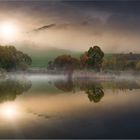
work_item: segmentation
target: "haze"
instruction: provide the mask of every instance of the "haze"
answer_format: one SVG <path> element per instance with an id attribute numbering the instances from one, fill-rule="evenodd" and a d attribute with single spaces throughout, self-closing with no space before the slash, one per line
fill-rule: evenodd
<path id="1" fill-rule="evenodd" d="M 36 45 L 40 49 L 53 47 L 63 49 L 67 49 L 77 51 L 84 51 L 92 45 L 99 45 L 106 53 L 129 52 L 140 52 L 140 46 L 139 48 L 140 41 L 139 37 L 140 33 L 140 27 L 139 29 L 140 21 L 140 16 L 139 18 L 140 10 L 140 2 L 138 1 L 89 1 L 57 1 L 53 0 L 47 1 L 25 1 L 0 1 L 0 23 L 7 22 L 12 22 L 18 28 L 20 32 L 17 37 L 10 41 L 4 40 L 1 36 L 0 40 L 2 43 L 9 44 L 14 44 L 18 49 L 23 43 L 27 43 L 31 42 Z M 54 25 L 46 28 L 40 28 L 51 24 Z M 35 30 L 40 29 L 42 30 Z"/>

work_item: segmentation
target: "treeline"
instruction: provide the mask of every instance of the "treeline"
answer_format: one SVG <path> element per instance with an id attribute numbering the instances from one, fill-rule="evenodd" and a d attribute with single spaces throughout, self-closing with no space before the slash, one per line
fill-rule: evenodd
<path id="1" fill-rule="evenodd" d="M 48 69 L 51 70 L 65 70 L 82 69 L 93 69 L 99 71 L 100 71 L 100 68 L 101 70 L 104 55 L 103 51 L 97 46 L 92 46 L 94 47 L 90 47 L 88 51 L 84 52 L 80 57 L 79 59 L 73 57 L 69 55 L 63 55 L 56 57 L 53 61 L 49 61 L 48 64 Z"/>
<path id="2" fill-rule="evenodd" d="M 17 70 L 25 70 L 29 67 L 27 66 L 30 66 L 32 62 L 32 59 L 26 54 L 22 52 L 17 50 L 14 46 L 1 46 L 0 44 L 0 68 L 6 70 L 6 71 Z"/>
<path id="3" fill-rule="evenodd" d="M 96 71 L 100 71 L 102 68 L 103 72 L 105 70 L 117 70 L 115 71 L 124 70 L 140 70 L 140 54 L 134 54 L 131 52 L 127 54 L 105 54 L 104 56 L 104 52 L 97 46 L 93 46 L 88 49 L 88 51 L 84 52 L 78 59 L 73 57 L 69 55 L 65 55 L 57 56 L 53 61 L 49 61 L 48 64 L 48 69 L 51 70 L 65 70 L 82 69 L 92 69 Z"/>
<path id="4" fill-rule="evenodd" d="M 127 54 L 105 54 L 104 56 L 104 53 L 99 46 L 94 46 L 92 47 L 91 47 L 85 52 L 79 56 L 79 58 L 72 57 L 71 55 L 62 55 L 58 56 L 53 60 L 48 62 L 48 66 L 47 69 L 50 70 L 56 70 L 63 71 L 67 70 L 72 71 L 75 69 L 92 69 L 96 71 L 105 70 L 140 70 L 140 54 L 134 54 L 131 52 Z M 31 57 L 24 53 L 18 50 L 13 46 L 1 46 L 0 44 L 0 68 L 2 72 L 2 68 L 3 69 L 7 71 L 22 70 L 26 70 L 32 64 L 32 60 Z"/>
<path id="5" fill-rule="evenodd" d="M 102 67 L 103 70 L 109 70 L 107 69 L 112 70 L 140 70 L 140 54 L 134 54 L 131 52 L 127 54 L 108 54 L 108 55 L 106 54 L 103 60 Z"/>

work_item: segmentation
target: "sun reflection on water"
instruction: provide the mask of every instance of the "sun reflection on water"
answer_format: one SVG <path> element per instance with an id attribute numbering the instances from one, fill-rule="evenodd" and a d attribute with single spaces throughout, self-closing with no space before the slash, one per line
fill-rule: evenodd
<path id="1" fill-rule="evenodd" d="M 17 119 L 20 115 L 20 110 L 18 106 L 16 104 L 12 103 L 5 103 L 0 107 L 0 111 L 1 117 L 2 117 L 6 119 L 12 120 Z"/>

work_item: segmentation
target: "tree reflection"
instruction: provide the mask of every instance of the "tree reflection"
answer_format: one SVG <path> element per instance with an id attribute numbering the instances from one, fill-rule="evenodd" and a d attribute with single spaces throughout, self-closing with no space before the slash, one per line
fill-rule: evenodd
<path id="1" fill-rule="evenodd" d="M 95 84 L 93 85 L 89 88 L 85 89 L 85 94 L 86 92 L 90 101 L 94 101 L 95 103 L 99 102 L 104 95 L 103 88 L 101 85 Z"/>
<path id="2" fill-rule="evenodd" d="M 76 92 L 77 90 L 84 91 L 87 95 L 89 99 L 89 101 L 94 102 L 96 103 L 101 101 L 101 100 L 104 96 L 104 91 L 107 90 L 111 90 L 116 93 L 119 91 L 123 91 L 123 92 L 127 90 L 140 89 L 140 81 L 130 80 L 119 80 L 113 81 L 109 80 L 103 81 L 91 79 L 80 78 L 80 79 L 73 80 L 72 77 L 70 79 L 69 76 L 67 80 L 58 81 L 54 83 L 55 87 L 65 92 Z"/>
<path id="3" fill-rule="evenodd" d="M 63 81 L 59 81 L 55 82 L 55 87 L 65 92 L 70 92 L 74 90 L 74 86 L 72 80 L 65 81 L 61 80 Z"/>
<path id="4" fill-rule="evenodd" d="M 68 78 L 68 80 L 66 81 L 58 81 L 54 83 L 56 87 L 57 88 L 65 92 L 73 92 L 71 91 L 75 92 L 76 88 L 78 88 L 82 91 L 84 91 L 87 95 L 89 99 L 89 101 L 92 101 L 96 103 L 99 102 L 104 95 L 103 88 L 101 84 L 93 82 L 88 82 L 82 81 L 84 82 L 79 81 L 76 83 L 71 80 L 73 79 Z"/>
<path id="5" fill-rule="evenodd" d="M 0 103 L 7 101 L 12 101 L 16 99 L 17 95 L 19 95 L 26 91 L 28 91 L 31 87 L 31 82 L 24 78 L 21 79 L 23 80 L 15 79 L 9 79 L 11 78 L 4 80 L 0 79 Z"/>

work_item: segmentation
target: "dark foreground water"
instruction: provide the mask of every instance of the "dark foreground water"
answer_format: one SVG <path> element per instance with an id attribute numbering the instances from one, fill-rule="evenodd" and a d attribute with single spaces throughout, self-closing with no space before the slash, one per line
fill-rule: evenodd
<path id="1" fill-rule="evenodd" d="M 0 79 L 0 138 L 140 138 L 140 82 L 139 78 L 128 79 L 106 80 L 97 80 L 85 78 L 72 79 L 65 77 L 58 76 L 40 75 L 28 75 L 22 76 L 21 75 L 12 78 Z"/>

